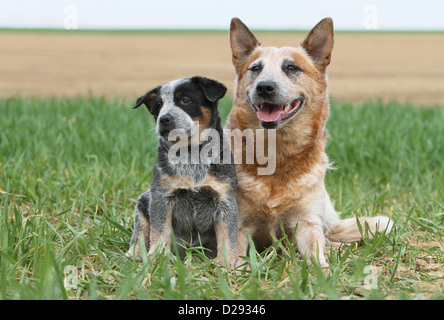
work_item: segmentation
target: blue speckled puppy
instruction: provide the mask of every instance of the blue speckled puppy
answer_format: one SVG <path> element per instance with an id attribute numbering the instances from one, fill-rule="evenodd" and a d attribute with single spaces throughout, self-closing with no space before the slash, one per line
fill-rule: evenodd
<path id="1" fill-rule="evenodd" d="M 206 255 L 212 258 L 217 257 L 217 262 L 232 266 L 236 264 L 237 257 L 235 250 L 237 245 L 238 211 L 236 200 L 236 174 L 228 141 L 224 137 L 221 121 L 217 108 L 219 99 L 223 97 L 227 89 L 223 84 L 211 79 L 195 76 L 195 77 L 176 80 L 155 88 L 138 99 L 135 108 L 144 104 L 156 120 L 156 131 L 159 136 L 159 145 L 157 153 L 157 161 L 153 169 L 153 177 L 149 190 L 138 197 L 134 217 L 134 230 L 127 255 L 141 259 L 140 242 L 144 241 L 149 256 L 153 254 L 155 247 L 162 243 L 171 249 L 173 229 L 176 241 L 183 244 L 174 247 L 183 258 L 184 254 L 183 245 L 200 246 L 207 248 Z M 210 160 L 194 162 L 190 160 L 192 141 L 198 141 L 196 145 L 200 153 L 211 140 L 214 146 L 209 150 Z M 173 130 L 179 130 L 188 137 L 179 150 L 177 146 L 177 140 L 169 139 Z M 218 137 L 206 140 L 202 139 L 200 134 L 207 129 L 212 129 Z M 186 152 L 185 158 L 191 161 L 173 162 L 171 155 L 179 155 L 180 152 Z M 229 164 L 224 164 L 224 151 L 225 157 L 229 156 Z M 217 149 L 220 154 L 210 154 Z M 176 148 L 173 154 L 171 148 Z"/>

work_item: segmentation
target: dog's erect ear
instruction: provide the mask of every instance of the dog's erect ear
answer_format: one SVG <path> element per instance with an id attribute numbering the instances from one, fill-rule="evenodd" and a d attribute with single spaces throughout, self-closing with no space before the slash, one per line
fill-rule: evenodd
<path id="1" fill-rule="evenodd" d="M 138 108 L 140 105 L 145 104 L 145 105 L 150 113 L 152 113 L 156 118 L 159 113 L 160 109 L 162 105 L 162 102 L 159 96 L 159 93 L 161 86 L 159 86 L 149 91 L 144 95 L 138 98 L 136 104 L 133 108 L 134 109 Z"/>
<path id="2" fill-rule="evenodd" d="M 237 18 L 232 18 L 230 26 L 230 44 L 232 52 L 232 60 L 237 73 L 239 70 L 246 61 L 255 48 L 261 45 L 254 35 L 248 28 L 241 20 Z"/>
<path id="3" fill-rule="evenodd" d="M 331 18 L 324 18 L 311 30 L 301 45 L 306 51 L 313 60 L 317 66 L 320 71 L 324 72 L 327 66 L 329 65 L 334 42 L 333 21 Z"/>
<path id="4" fill-rule="evenodd" d="M 200 86 L 204 95 L 209 101 L 214 103 L 215 102 L 222 98 L 225 94 L 227 90 L 227 88 L 221 83 L 215 80 L 203 77 L 197 76 L 193 77 L 192 76 L 192 81 Z"/>

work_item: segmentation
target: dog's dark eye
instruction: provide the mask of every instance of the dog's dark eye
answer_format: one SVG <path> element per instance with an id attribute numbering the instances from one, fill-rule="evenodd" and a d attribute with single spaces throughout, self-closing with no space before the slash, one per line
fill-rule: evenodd
<path id="1" fill-rule="evenodd" d="M 254 66 L 253 66 L 249 69 L 254 72 L 258 72 L 260 70 L 260 66 L 256 65 Z"/>
<path id="2" fill-rule="evenodd" d="M 297 66 L 290 64 L 288 64 L 286 69 L 288 70 L 286 71 L 292 72 L 301 71 L 301 69 Z"/>
<path id="3" fill-rule="evenodd" d="M 182 105 L 187 105 L 191 103 L 192 102 L 189 98 L 185 97 L 183 97 L 180 102 L 181 102 Z"/>

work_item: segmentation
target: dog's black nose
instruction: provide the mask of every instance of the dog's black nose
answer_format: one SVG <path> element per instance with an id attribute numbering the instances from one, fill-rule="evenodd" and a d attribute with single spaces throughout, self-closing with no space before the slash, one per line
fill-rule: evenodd
<path id="1" fill-rule="evenodd" d="M 168 114 L 161 116 L 159 119 L 160 124 L 165 125 L 170 124 L 172 121 L 172 116 Z"/>
<path id="2" fill-rule="evenodd" d="M 260 81 L 256 86 L 256 93 L 263 97 L 267 97 L 271 95 L 275 90 L 276 87 L 274 82 L 270 81 Z"/>
<path id="3" fill-rule="evenodd" d="M 162 136 L 168 135 L 170 131 L 174 129 L 175 127 L 175 123 L 173 117 L 169 114 L 165 114 L 158 118 L 158 133 Z"/>

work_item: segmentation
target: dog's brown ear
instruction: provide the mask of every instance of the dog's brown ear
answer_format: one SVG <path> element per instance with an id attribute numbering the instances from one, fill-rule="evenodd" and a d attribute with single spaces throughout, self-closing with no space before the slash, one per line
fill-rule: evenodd
<path id="1" fill-rule="evenodd" d="M 311 30 L 301 45 L 306 51 L 313 60 L 317 66 L 320 71 L 324 72 L 326 68 L 330 62 L 334 41 L 333 20 L 330 18 L 324 18 Z"/>
<path id="2" fill-rule="evenodd" d="M 230 26 L 230 44 L 232 52 L 232 60 L 237 73 L 243 65 L 247 60 L 250 55 L 256 47 L 261 45 L 254 35 L 248 28 L 241 20 L 237 18 L 232 18 Z"/>
<path id="3" fill-rule="evenodd" d="M 162 106 L 162 102 L 159 96 L 158 96 L 161 86 L 159 86 L 149 91 L 144 95 L 138 98 L 136 104 L 133 108 L 134 109 L 138 108 L 140 105 L 145 104 L 149 112 L 153 114 L 155 118 L 156 118 L 159 113 Z"/>

